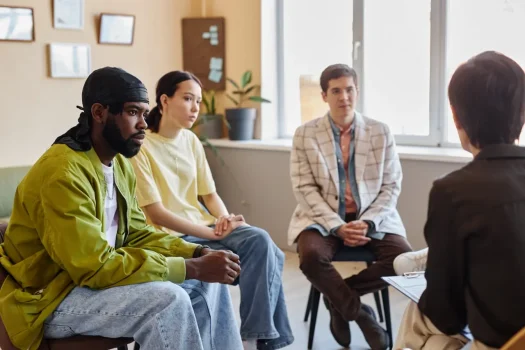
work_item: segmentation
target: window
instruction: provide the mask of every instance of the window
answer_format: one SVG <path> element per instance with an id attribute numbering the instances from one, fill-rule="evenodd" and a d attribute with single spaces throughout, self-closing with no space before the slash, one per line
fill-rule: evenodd
<path id="1" fill-rule="evenodd" d="M 281 12 L 280 41 L 280 79 L 282 86 L 279 101 L 283 121 L 279 132 L 281 137 L 290 137 L 299 125 L 322 114 L 327 108 L 320 96 L 319 75 L 326 66 L 335 63 L 346 63 L 355 68 L 359 76 L 360 99 L 358 109 L 369 116 L 387 123 L 400 144 L 457 146 L 459 141 L 453 124 L 446 91 L 451 76 L 459 64 L 476 54 L 486 50 L 495 50 L 509 55 L 525 68 L 525 45 L 521 44 L 520 35 L 525 32 L 525 0 L 387 0 L 329 0 L 304 2 L 300 0 L 277 0 Z"/>
<path id="2" fill-rule="evenodd" d="M 363 102 L 361 110 L 364 114 L 387 123 L 395 135 L 403 135 L 426 136 L 430 134 L 430 125 L 428 116 L 430 87 L 429 83 L 430 71 L 430 0 L 396 0 L 392 1 L 374 0 L 368 0 L 364 2 L 362 52 L 362 93 Z"/>
<path id="3" fill-rule="evenodd" d="M 523 67 L 525 67 L 525 46 L 520 39 L 525 31 L 525 0 L 493 0 L 489 1 L 461 0 L 461 1 L 448 1 L 446 67 L 446 81 L 449 81 L 455 69 L 459 64 L 475 54 L 487 50 L 499 51 L 512 58 Z M 451 143 L 459 141 L 454 125 L 450 109 L 447 103 L 446 108 L 446 140 Z"/>
<path id="4" fill-rule="evenodd" d="M 321 98 L 319 84 L 319 75 L 325 67 L 335 62 L 352 62 L 352 17 L 353 5 L 351 0 L 331 0 L 315 1 L 293 0 L 280 0 L 283 20 L 282 30 L 285 34 L 281 36 L 283 51 L 282 70 L 285 74 L 281 77 L 282 91 L 282 100 L 281 112 L 285 117 L 281 132 L 281 136 L 292 136 L 298 126 L 302 123 L 319 116 L 315 113 L 326 108 Z"/>

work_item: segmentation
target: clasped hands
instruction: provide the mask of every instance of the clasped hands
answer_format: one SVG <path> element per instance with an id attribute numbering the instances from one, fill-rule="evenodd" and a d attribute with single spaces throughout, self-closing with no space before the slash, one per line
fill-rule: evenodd
<path id="1" fill-rule="evenodd" d="M 239 276 L 241 269 L 239 256 L 231 251 L 217 250 L 208 248 L 204 248 L 201 253 L 200 257 L 186 260 L 186 279 L 197 279 L 206 282 L 231 284 Z M 242 215 L 229 214 L 221 216 L 217 220 L 214 229 L 214 235 L 219 239 L 229 235 L 232 231 L 241 226 L 249 226 Z"/>
<path id="2" fill-rule="evenodd" d="M 232 213 L 227 215 L 220 216 L 217 220 L 215 224 L 214 231 L 215 236 L 220 237 L 224 237 L 230 234 L 234 230 L 239 227 L 244 226 L 249 226 L 244 219 L 243 215 L 236 215 Z"/>
<path id="3" fill-rule="evenodd" d="M 356 220 L 345 224 L 341 226 L 337 229 L 336 233 L 344 242 L 346 246 L 354 247 L 363 246 L 372 240 L 366 236 L 368 232 L 369 228 L 369 224 L 367 222 L 360 220 Z"/>

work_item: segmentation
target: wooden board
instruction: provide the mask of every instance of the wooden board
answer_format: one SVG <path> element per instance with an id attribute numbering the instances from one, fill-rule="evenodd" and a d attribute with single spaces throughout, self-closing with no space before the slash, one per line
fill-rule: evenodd
<path id="1" fill-rule="evenodd" d="M 225 21 L 223 17 L 211 17 L 209 18 L 182 18 L 182 24 L 183 56 L 183 69 L 191 72 L 197 76 L 204 85 L 204 89 L 218 91 L 225 90 L 226 86 L 225 69 Z"/>

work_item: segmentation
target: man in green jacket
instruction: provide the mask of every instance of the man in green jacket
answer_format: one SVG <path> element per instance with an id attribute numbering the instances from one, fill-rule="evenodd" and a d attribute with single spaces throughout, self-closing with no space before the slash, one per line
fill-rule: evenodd
<path id="1" fill-rule="evenodd" d="M 137 78 L 120 69 L 107 67 L 95 71 L 88 77 L 82 92 L 83 111 L 79 119 L 79 124 L 57 139 L 47 152 L 36 162 L 17 189 L 12 213 L 4 242 L 0 247 L 0 264 L 10 273 L 0 290 L 0 314 L 13 344 L 22 349 L 37 349 L 43 338 L 63 338 L 77 334 L 110 337 L 132 337 L 145 349 L 242 349 L 228 290 L 224 284 L 211 284 L 202 282 L 232 283 L 240 272 L 239 258 L 232 253 L 212 250 L 157 231 L 148 225 L 135 197 L 135 179 L 133 170 L 127 159 L 137 154 L 145 136 L 145 118 L 149 110 L 147 90 Z"/>

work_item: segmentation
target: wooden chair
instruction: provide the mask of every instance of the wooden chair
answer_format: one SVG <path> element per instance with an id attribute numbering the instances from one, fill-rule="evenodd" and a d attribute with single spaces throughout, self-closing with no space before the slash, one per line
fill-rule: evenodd
<path id="1" fill-rule="evenodd" d="M 501 349 L 502 350 L 521 350 L 525 349 L 525 327 L 524 327 L 509 340 Z"/>

